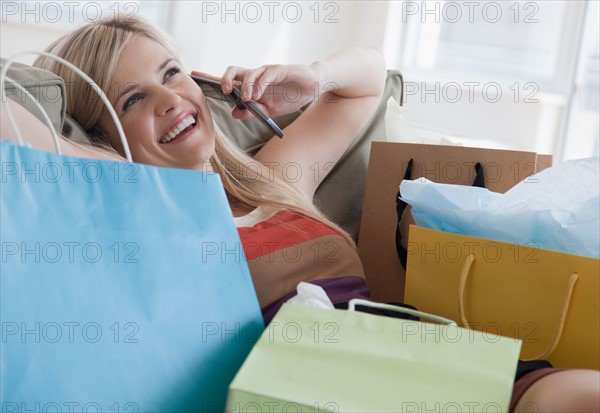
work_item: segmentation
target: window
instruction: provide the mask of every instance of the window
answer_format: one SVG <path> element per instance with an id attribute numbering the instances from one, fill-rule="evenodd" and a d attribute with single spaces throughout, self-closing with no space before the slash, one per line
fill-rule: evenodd
<path id="1" fill-rule="evenodd" d="M 598 124 L 598 2 L 574 1 L 511 1 L 391 1 L 385 50 L 387 59 L 403 71 L 407 85 L 406 94 L 407 118 L 418 127 L 439 131 L 446 135 L 497 141 L 499 146 L 554 154 L 557 161 L 577 156 L 591 156 L 598 153 L 598 128 L 591 125 Z M 457 101 L 456 97 L 461 91 L 468 102 Z"/>
<path id="2" fill-rule="evenodd" d="M 575 79 L 566 132 L 566 138 L 561 153 L 563 159 L 570 159 L 591 156 L 599 156 L 600 136 L 600 34 L 598 17 L 599 13 L 599 2 L 591 2 L 587 15 L 587 19 L 582 38 L 578 72 Z"/>
<path id="3" fill-rule="evenodd" d="M 406 56 L 407 63 L 422 70 L 437 72 L 443 71 L 458 74 L 467 72 L 476 75 L 526 80 L 532 79 L 550 81 L 556 77 L 558 71 L 558 56 L 563 28 L 566 4 L 562 2 L 545 2 L 542 7 L 534 2 L 486 2 L 477 7 L 475 2 L 469 7 L 447 7 L 454 2 L 436 2 L 440 11 L 440 23 L 426 21 L 416 29 L 416 38 L 417 46 L 412 55 Z M 420 6 L 427 9 L 427 3 Z M 434 6 L 428 9 L 434 11 Z"/>

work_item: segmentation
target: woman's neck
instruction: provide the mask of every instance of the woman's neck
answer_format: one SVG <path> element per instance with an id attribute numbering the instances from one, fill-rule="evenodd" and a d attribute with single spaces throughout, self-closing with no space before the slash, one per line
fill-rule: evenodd
<path id="1" fill-rule="evenodd" d="M 249 213 L 255 209 L 255 207 L 244 202 L 234 197 L 227 193 L 227 198 L 229 202 L 234 217 L 237 217 L 245 215 Z"/>

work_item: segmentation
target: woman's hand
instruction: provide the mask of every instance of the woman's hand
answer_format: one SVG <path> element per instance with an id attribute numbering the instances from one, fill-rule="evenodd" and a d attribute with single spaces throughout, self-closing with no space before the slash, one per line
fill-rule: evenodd
<path id="1" fill-rule="evenodd" d="M 385 61 L 379 50 L 367 48 L 353 48 L 340 51 L 309 65 L 267 65 L 252 70 L 229 66 L 221 79 L 198 72 L 194 73 L 220 81 L 224 91 L 228 94 L 234 84 L 245 94 L 245 98 L 254 100 L 272 117 L 293 112 L 311 102 L 309 107 L 284 129 L 285 137 L 281 139 L 273 137 L 254 155 L 254 159 L 268 165 L 304 192 L 311 201 L 316 190 L 371 117 L 382 100 L 386 77 Z M 233 109 L 233 117 L 240 119 L 252 116 L 246 110 Z M 289 176 L 288 166 L 298 173 Z"/>
<path id="2" fill-rule="evenodd" d="M 227 94 L 231 93 L 233 84 L 242 92 L 242 101 L 254 100 L 267 114 L 273 117 L 294 112 L 319 97 L 321 88 L 324 86 L 320 84 L 320 73 L 316 64 L 311 65 L 265 65 L 255 69 L 249 69 L 232 66 L 228 67 L 222 77 L 218 78 L 201 72 L 192 72 L 193 74 L 211 78 L 220 82 L 224 93 Z M 248 110 L 242 110 L 236 107 L 232 110 L 232 116 L 237 119 L 244 119 L 253 116 Z"/>

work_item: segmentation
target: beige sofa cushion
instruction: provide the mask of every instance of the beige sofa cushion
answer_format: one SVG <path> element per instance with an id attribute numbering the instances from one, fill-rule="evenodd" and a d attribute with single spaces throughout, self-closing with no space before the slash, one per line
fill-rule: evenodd
<path id="1" fill-rule="evenodd" d="M 7 76 L 22 86 L 33 95 L 47 113 L 53 125 L 56 130 L 61 130 L 62 128 L 66 110 L 65 87 L 63 79 L 51 72 L 33 67 L 23 64 L 14 62 L 10 65 Z M 7 97 L 15 101 L 23 106 L 37 117 L 43 122 L 43 118 L 30 98 L 14 86 L 15 85 L 8 81 L 5 87 Z M 0 57 L 0 71 L 4 68 L 7 60 Z"/>

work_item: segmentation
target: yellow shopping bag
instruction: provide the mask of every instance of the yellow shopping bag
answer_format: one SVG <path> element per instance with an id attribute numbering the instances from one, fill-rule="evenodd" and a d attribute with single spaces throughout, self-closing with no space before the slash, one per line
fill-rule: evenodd
<path id="1" fill-rule="evenodd" d="M 463 327 L 504 336 L 523 339 L 521 359 L 548 359 L 555 367 L 600 369 L 600 260 L 540 249 L 533 245 L 520 245 L 448 233 L 411 225 L 409 235 L 405 298 L 406 303 L 416 306 L 419 310 L 440 315 L 460 322 Z"/>

